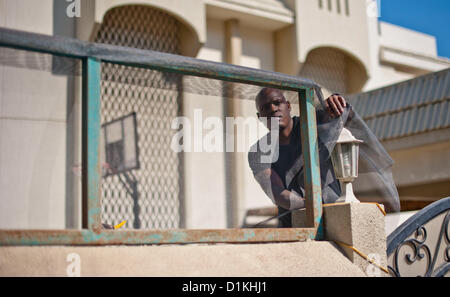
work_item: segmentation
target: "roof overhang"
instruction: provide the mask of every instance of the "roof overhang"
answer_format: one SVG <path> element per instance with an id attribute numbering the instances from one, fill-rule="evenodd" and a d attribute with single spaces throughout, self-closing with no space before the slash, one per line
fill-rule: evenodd
<path id="1" fill-rule="evenodd" d="M 263 1 L 249 0 L 245 1 L 227 0 L 205 0 L 207 17 L 213 18 L 219 20 L 238 19 L 242 25 L 253 27 L 269 31 L 276 31 L 294 23 L 294 12 L 285 7 L 278 1 Z"/>
<path id="2" fill-rule="evenodd" d="M 420 53 L 416 53 L 394 48 L 390 47 L 382 46 L 381 45 L 379 55 L 380 53 L 380 62 L 384 64 L 392 65 L 396 67 L 406 68 L 405 67 L 428 72 L 435 72 L 450 67 L 450 60 L 443 58 L 436 57 L 425 55 Z"/>

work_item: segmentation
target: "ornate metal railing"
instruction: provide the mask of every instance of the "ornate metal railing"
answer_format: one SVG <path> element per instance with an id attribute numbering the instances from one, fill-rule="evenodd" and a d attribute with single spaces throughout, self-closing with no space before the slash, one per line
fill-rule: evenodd
<path id="1" fill-rule="evenodd" d="M 398 277 L 405 276 L 415 276 L 438 277 L 445 276 L 450 273 L 450 235 L 449 231 L 450 213 L 450 197 L 435 202 L 416 213 L 401 225 L 388 236 L 387 243 L 388 268 L 392 276 Z"/>

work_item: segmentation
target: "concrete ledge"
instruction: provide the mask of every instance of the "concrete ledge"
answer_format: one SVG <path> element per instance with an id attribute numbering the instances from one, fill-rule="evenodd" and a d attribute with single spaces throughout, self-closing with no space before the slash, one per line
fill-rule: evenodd
<path id="1" fill-rule="evenodd" d="M 385 221 L 384 215 L 377 205 L 368 203 L 343 203 L 339 204 L 324 205 L 323 210 L 323 220 L 324 236 L 325 240 L 340 242 L 355 248 L 384 268 L 387 266 L 386 244 Z M 386 273 L 375 267 L 353 250 L 347 247 L 340 246 L 340 247 L 349 260 L 357 266 L 364 272 L 374 276 L 387 276 Z M 306 214 L 305 210 L 293 211 L 292 220 L 293 226 L 298 227 L 306 227 Z"/>
<path id="2" fill-rule="evenodd" d="M 363 272 L 340 252 L 335 245 L 329 242 L 321 242 L 312 241 L 306 242 L 258 244 L 227 244 L 205 245 L 125 246 L 89 247 L 64 247 L 60 246 L 22 247 L 0 247 L 0 276 L 67 276 L 67 269 L 74 263 L 67 260 L 69 254 L 75 253 L 79 260 L 79 271 L 81 276 L 181 276 L 191 277 L 206 276 L 215 277 L 278 277 L 301 276 L 364 276 Z"/>

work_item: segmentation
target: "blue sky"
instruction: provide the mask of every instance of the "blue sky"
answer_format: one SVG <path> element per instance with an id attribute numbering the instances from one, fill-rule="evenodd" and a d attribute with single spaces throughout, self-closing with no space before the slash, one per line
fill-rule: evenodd
<path id="1" fill-rule="evenodd" d="M 450 0 L 379 0 L 381 3 L 381 15 L 380 20 L 435 36 L 437 40 L 438 52 L 439 56 L 450 58 Z"/>

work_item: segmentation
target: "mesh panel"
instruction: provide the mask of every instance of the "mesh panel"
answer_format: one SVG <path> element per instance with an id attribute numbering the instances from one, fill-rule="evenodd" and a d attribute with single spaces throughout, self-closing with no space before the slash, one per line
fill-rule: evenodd
<path id="1" fill-rule="evenodd" d="M 170 149 L 170 142 L 173 135 L 169 133 L 171 121 L 179 112 L 179 98 L 181 81 L 179 76 L 143 69 L 111 64 L 102 63 L 102 104 L 101 109 L 102 123 L 106 123 L 132 112 L 136 112 L 140 169 L 105 177 L 102 186 L 102 219 L 103 223 L 116 224 L 127 219 L 127 228 L 178 228 L 180 220 L 179 208 L 180 190 L 179 184 L 181 163 L 177 154 Z M 113 9 L 106 14 L 96 40 L 98 42 L 178 54 L 178 34 L 179 24 L 174 18 L 159 10 L 144 6 L 126 6 Z"/>
<path id="2" fill-rule="evenodd" d="M 81 87 L 77 82 L 81 73 L 81 60 L 0 46 L 0 229 L 75 229 L 81 226 L 79 208 L 81 201 Z"/>
<path id="3" fill-rule="evenodd" d="M 328 48 L 322 48 L 311 51 L 307 58 L 305 63 L 299 74 L 300 77 L 308 78 L 329 90 L 343 94 L 347 93 L 347 87 L 346 83 L 347 79 L 346 68 L 346 59 L 344 54 L 336 50 Z"/>

